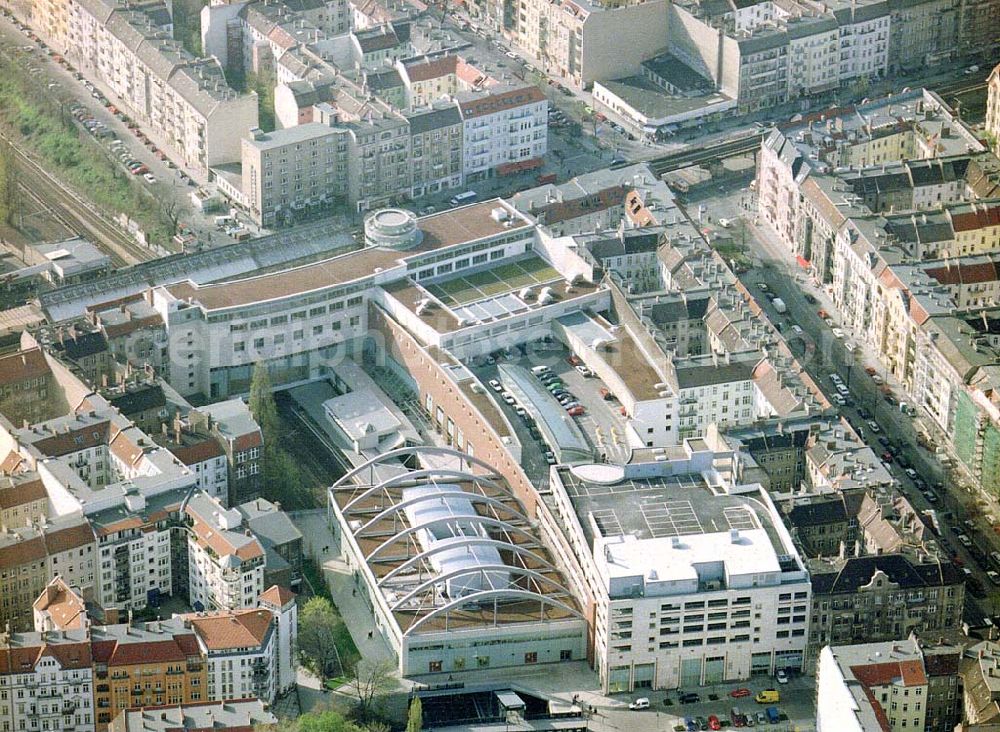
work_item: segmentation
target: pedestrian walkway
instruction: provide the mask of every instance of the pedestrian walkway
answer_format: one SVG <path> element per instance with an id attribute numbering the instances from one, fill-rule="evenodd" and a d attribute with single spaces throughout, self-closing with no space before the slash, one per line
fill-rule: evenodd
<path id="1" fill-rule="evenodd" d="M 306 539 L 305 552 L 314 559 L 322 571 L 332 598 L 347 626 L 353 640 L 363 659 L 386 660 L 396 664 L 394 654 L 381 634 L 376 631 L 374 617 L 361 592 L 357 591 L 352 570 L 336 554 L 334 537 L 327 525 L 325 514 L 295 514 L 295 523 Z"/>

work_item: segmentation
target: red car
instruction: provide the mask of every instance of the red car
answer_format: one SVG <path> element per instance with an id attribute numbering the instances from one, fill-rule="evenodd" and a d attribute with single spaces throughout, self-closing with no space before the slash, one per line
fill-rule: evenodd
<path id="1" fill-rule="evenodd" d="M 710 730 L 721 730 L 721 724 L 719 718 L 715 715 L 710 715 L 707 720 L 708 724 Z"/>
<path id="2" fill-rule="evenodd" d="M 585 412 L 585 408 L 582 406 L 576 406 L 567 410 L 568 415 L 574 417 L 583 415 Z"/>
<path id="3" fill-rule="evenodd" d="M 732 690 L 729 694 L 732 698 L 737 698 L 748 697 L 751 693 L 750 689 L 746 688 L 737 688 Z"/>
<path id="4" fill-rule="evenodd" d="M 891 452 L 886 452 L 882 454 L 882 460 L 886 462 L 886 463 L 890 463 L 893 462 L 894 457 Z"/>
<path id="5" fill-rule="evenodd" d="M 575 366 L 580 365 L 582 363 L 578 357 L 574 355 L 570 355 L 566 360 L 570 365 Z"/>
<path id="6" fill-rule="evenodd" d="M 829 317 L 827 312 L 823 309 L 819 309 L 817 314 L 821 319 L 825 319 Z"/>

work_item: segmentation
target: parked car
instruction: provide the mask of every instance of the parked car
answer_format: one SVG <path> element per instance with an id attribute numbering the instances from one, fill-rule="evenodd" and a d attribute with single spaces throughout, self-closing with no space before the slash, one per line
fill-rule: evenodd
<path id="1" fill-rule="evenodd" d="M 568 409 L 567 412 L 572 417 L 581 416 L 585 413 L 585 409 L 582 405 L 577 405 Z"/>
<path id="2" fill-rule="evenodd" d="M 721 722 L 717 716 L 713 714 L 707 718 L 709 729 L 715 731 L 721 730 Z"/>
<path id="3" fill-rule="evenodd" d="M 547 464 L 552 465 L 556 464 L 556 459 L 554 453 L 550 451 L 546 451 L 544 454 L 544 458 Z"/>
<path id="4" fill-rule="evenodd" d="M 488 383 L 491 388 L 496 392 L 499 393 L 503 391 L 503 388 L 500 382 L 496 379 L 491 379 Z"/>
<path id="5" fill-rule="evenodd" d="M 637 699 L 629 704 L 629 710 L 645 710 L 650 708 L 650 702 L 648 698 L 643 697 Z"/>
<path id="6" fill-rule="evenodd" d="M 789 680 L 787 672 L 783 669 L 778 669 L 775 674 L 775 680 L 780 684 L 787 684 Z"/>
<path id="7" fill-rule="evenodd" d="M 751 692 L 749 688 L 741 688 L 734 689 L 729 692 L 729 696 L 733 698 L 741 698 L 745 697 L 750 696 Z"/>

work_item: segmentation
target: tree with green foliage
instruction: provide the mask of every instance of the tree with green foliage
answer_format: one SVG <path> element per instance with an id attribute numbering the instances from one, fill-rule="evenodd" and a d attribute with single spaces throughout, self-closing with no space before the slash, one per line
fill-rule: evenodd
<path id="1" fill-rule="evenodd" d="M 9 143 L 3 141 L 0 145 L 0 221 L 9 226 L 13 226 L 19 206 L 19 195 L 16 163 L 12 149 Z"/>
<path id="2" fill-rule="evenodd" d="M 414 696 L 410 704 L 407 723 L 406 732 L 422 732 L 422 703 L 419 697 Z"/>
<path id="3" fill-rule="evenodd" d="M 298 648 L 305 664 L 322 677 L 329 676 L 343 676 L 345 672 L 337 645 L 337 638 L 342 631 L 343 621 L 337 614 L 329 600 L 323 597 L 316 596 L 310 599 L 303 608 L 298 620 Z"/>
<path id="4" fill-rule="evenodd" d="M 270 69 L 262 69 L 256 72 L 250 72 L 246 78 L 246 89 L 257 93 L 258 99 L 258 107 L 259 115 L 258 124 L 261 130 L 268 133 L 275 129 L 275 117 L 274 94 L 277 83 L 274 71 Z"/>
<path id="5" fill-rule="evenodd" d="M 314 713 L 303 715 L 298 718 L 296 732 L 363 732 L 362 728 L 345 718 L 340 714 L 334 711 L 322 711 Z"/>
<path id="6" fill-rule="evenodd" d="M 265 440 L 265 447 L 268 443 L 268 438 L 277 436 L 279 422 L 273 394 L 273 389 L 268 368 L 263 362 L 257 361 L 254 366 L 251 383 L 249 399 L 249 408 L 254 418 L 263 431 Z"/>

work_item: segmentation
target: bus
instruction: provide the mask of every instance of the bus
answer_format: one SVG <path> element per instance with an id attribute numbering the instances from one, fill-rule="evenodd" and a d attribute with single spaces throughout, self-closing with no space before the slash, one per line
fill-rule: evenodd
<path id="1" fill-rule="evenodd" d="M 456 195 L 450 199 L 450 204 L 453 206 L 457 206 L 473 202 L 477 199 L 478 195 L 475 191 L 467 191 Z"/>

